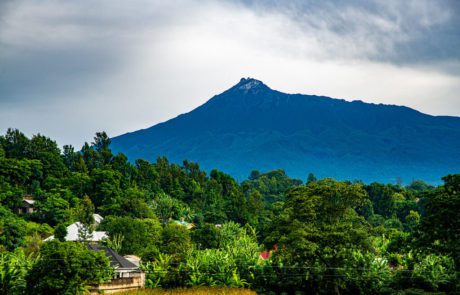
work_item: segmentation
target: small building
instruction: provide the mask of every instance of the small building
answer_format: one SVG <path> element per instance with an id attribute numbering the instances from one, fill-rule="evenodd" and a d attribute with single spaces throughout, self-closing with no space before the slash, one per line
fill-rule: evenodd
<path id="1" fill-rule="evenodd" d="M 115 274 L 113 278 L 107 282 L 97 285 L 92 286 L 91 294 L 98 294 L 102 293 L 107 294 L 139 289 L 144 287 L 145 283 L 145 275 L 136 264 L 130 261 L 113 250 L 107 247 L 96 244 L 89 244 L 88 249 L 95 251 L 104 251 L 106 256 L 109 258 L 111 265 L 115 270 Z"/>
<path id="2" fill-rule="evenodd" d="M 273 250 L 265 250 L 261 252 L 260 253 L 259 258 L 263 260 L 267 260 L 270 259 L 271 256 L 274 251 L 275 253 L 278 249 L 278 246 L 275 244 L 273 248 Z"/>
<path id="3" fill-rule="evenodd" d="M 125 258 L 134 264 L 139 267 L 140 266 L 141 258 L 137 256 L 133 255 L 125 255 L 124 258 Z"/>
<path id="4" fill-rule="evenodd" d="M 79 231 L 82 227 L 83 225 L 79 222 L 75 222 L 67 227 L 67 234 L 65 240 L 68 241 L 79 241 Z M 90 238 L 87 242 L 94 243 L 100 242 L 104 239 L 107 239 L 108 237 L 107 233 L 104 231 L 93 231 Z M 98 214 L 93 214 L 94 217 L 96 225 L 100 224 L 101 221 L 102 223 L 103 218 L 102 216 Z M 43 240 L 45 241 L 49 241 L 54 239 L 54 235 L 53 235 Z"/>
<path id="5" fill-rule="evenodd" d="M 27 215 L 34 213 L 35 209 L 35 201 L 32 196 L 24 196 L 22 202 L 21 206 L 18 209 L 18 213 L 21 214 L 29 214 Z"/>
<path id="6" fill-rule="evenodd" d="M 173 223 L 186 227 L 189 230 L 195 227 L 196 226 L 192 223 L 186 222 L 184 218 L 181 218 L 181 220 L 174 220 Z"/>

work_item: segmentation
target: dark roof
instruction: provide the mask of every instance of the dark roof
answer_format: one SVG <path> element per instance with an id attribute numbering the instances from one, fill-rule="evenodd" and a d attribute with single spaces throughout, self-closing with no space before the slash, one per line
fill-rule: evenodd
<path id="1" fill-rule="evenodd" d="M 104 251 L 106 255 L 109 259 L 112 267 L 120 269 L 137 269 L 138 267 L 133 263 L 128 260 L 113 250 L 107 247 L 102 246 L 97 244 L 89 244 L 87 249 L 94 251 Z"/>

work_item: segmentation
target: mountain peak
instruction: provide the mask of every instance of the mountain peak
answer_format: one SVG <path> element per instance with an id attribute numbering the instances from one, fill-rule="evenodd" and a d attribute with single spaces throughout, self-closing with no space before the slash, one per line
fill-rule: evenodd
<path id="1" fill-rule="evenodd" d="M 243 91 L 245 93 L 251 92 L 256 93 L 263 89 L 270 89 L 261 81 L 253 78 L 247 77 L 249 78 L 241 78 L 241 79 L 238 84 L 236 84 L 233 88 L 239 91 Z"/>
<path id="2" fill-rule="evenodd" d="M 254 169 L 267 170 L 282 168 L 295 177 L 304 177 L 307 171 L 313 171 L 318 177 L 332 177 L 340 179 L 361 179 L 366 182 L 393 182 L 398 174 L 409 179 L 424 179 L 436 184 L 441 176 L 456 172 L 460 166 L 460 118 L 434 117 L 415 112 L 408 114 L 407 109 L 401 107 L 351 102 L 324 97 L 310 96 L 298 94 L 292 95 L 273 90 L 258 80 L 251 78 L 243 78 L 231 88 L 214 97 L 193 111 L 147 129 L 112 138 L 111 148 L 114 153 L 123 152 L 133 161 L 140 158 L 154 161 L 159 156 L 167 156 L 171 162 L 181 163 L 185 158 L 198 163 L 208 171 L 216 168 L 242 179 Z"/>

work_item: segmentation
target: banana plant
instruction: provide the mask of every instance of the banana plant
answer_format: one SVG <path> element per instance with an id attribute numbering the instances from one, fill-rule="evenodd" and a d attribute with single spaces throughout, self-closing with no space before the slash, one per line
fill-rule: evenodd
<path id="1" fill-rule="evenodd" d="M 456 280 L 455 264 L 452 258 L 448 256 L 439 255 L 431 254 L 426 256 L 418 263 L 414 265 L 413 276 L 415 278 L 419 278 L 430 284 L 431 288 L 437 291 L 440 285 L 445 284 L 454 283 Z"/>
<path id="2" fill-rule="evenodd" d="M 167 275 L 170 270 L 173 259 L 172 255 L 164 254 L 159 254 L 158 259 L 153 262 L 148 262 L 145 264 L 141 264 L 141 269 L 146 272 L 146 288 L 157 288 L 162 287 L 162 284 Z"/>
<path id="3" fill-rule="evenodd" d="M 25 291 L 26 285 L 25 277 L 28 271 L 34 264 L 39 258 L 31 255 L 25 255 L 23 251 L 18 251 L 14 253 L 4 253 L 0 254 L 0 295 L 10 295 L 21 294 Z"/>

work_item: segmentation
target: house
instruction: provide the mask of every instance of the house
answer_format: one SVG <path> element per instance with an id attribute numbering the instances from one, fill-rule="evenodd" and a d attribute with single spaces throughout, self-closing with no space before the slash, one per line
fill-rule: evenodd
<path id="1" fill-rule="evenodd" d="M 186 227 L 189 230 L 195 227 L 196 226 L 192 223 L 186 222 L 184 218 L 181 218 L 181 220 L 174 220 L 173 223 Z"/>
<path id="2" fill-rule="evenodd" d="M 89 244 L 87 249 L 94 251 L 104 251 L 116 273 L 113 278 L 107 282 L 97 285 L 92 285 L 91 294 L 98 294 L 103 293 L 105 294 L 121 292 L 143 288 L 145 284 L 145 274 L 140 270 L 139 266 L 122 256 L 112 249 L 98 244 Z"/>
<path id="3" fill-rule="evenodd" d="M 34 213 L 35 209 L 35 201 L 32 196 L 24 196 L 20 207 L 18 207 L 18 213 L 21 214 L 30 214 Z"/>
<path id="4" fill-rule="evenodd" d="M 82 224 L 79 222 L 75 222 L 67 227 L 67 230 L 66 241 L 79 241 L 79 231 L 82 227 Z M 107 232 L 103 231 L 94 231 L 91 235 L 90 239 L 87 241 L 91 243 L 96 243 L 101 241 L 104 239 L 108 238 Z M 96 225 L 100 224 L 102 222 L 103 218 L 103 217 L 98 214 L 93 214 L 94 217 Z M 54 239 L 54 235 L 53 235 L 44 240 L 45 241 L 49 241 Z"/>
<path id="5" fill-rule="evenodd" d="M 104 246 L 97 244 L 89 244 L 87 249 L 94 251 L 104 251 L 107 257 L 109 258 L 111 265 L 115 270 L 115 278 L 124 278 L 129 277 L 134 275 L 132 274 L 137 274 L 139 271 L 139 266 L 130 261 L 126 258 L 120 255 L 114 250 Z"/>
<path id="6" fill-rule="evenodd" d="M 273 250 L 265 250 L 261 252 L 260 253 L 259 258 L 263 260 L 267 260 L 270 259 L 271 256 L 274 251 L 275 253 L 278 249 L 278 246 L 275 244 L 273 248 Z"/>
<path id="7" fill-rule="evenodd" d="M 140 265 L 141 258 L 137 256 L 133 255 L 125 255 L 124 258 L 125 258 L 137 266 L 141 266 Z"/>
<path id="8" fill-rule="evenodd" d="M 263 260 L 267 260 L 269 259 L 271 255 L 271 251 L 263 250 L 265 251 L 260 252 L 259 258 Z"/>

